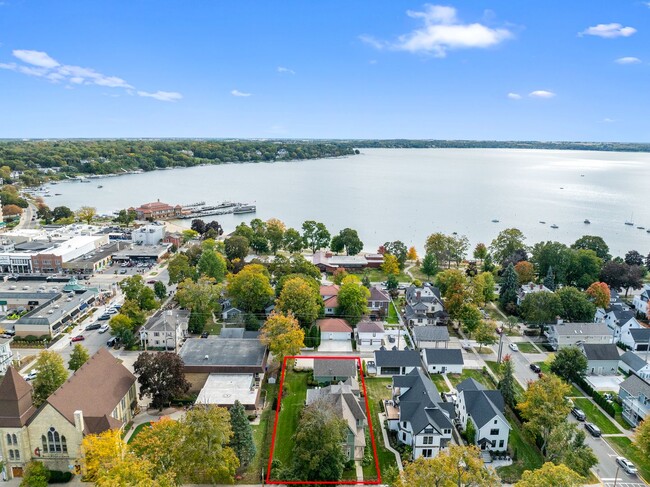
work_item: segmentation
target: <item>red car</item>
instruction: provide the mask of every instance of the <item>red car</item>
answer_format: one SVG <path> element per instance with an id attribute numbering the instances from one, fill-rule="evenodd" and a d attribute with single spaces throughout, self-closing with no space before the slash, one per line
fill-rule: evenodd
<path id="1" fill-rule="evenodd" d="M 85 337 L 82 335 L 78 335 L 74 337 L 72 337 L 71 341 L 74 342 L 81 341 L 85 340 Z"/>

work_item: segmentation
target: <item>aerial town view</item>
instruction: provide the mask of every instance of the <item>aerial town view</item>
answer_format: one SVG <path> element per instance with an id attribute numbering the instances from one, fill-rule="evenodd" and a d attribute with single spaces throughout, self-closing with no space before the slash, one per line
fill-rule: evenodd
<path id="1" fill-rule="evenodd" d="M 401 1 L 146 1 L 0 1 L 0 486 L 45 487 L 50 484 L 109 487 L 348 485 L 394 487 L 640 487 L 650 485 L 650 186 L 650 2 L 638 0 L 517 2 L 456 0 L 447 4 Z"/>

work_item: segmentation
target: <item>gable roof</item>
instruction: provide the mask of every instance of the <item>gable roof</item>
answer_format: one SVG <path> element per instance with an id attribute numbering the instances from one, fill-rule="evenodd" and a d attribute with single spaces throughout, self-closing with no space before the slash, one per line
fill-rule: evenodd
<path id="1" fill-rule="evenodd" d="M 362 321 L 357 324 L 356 328 L 358 333 L 383 333 L 385 332 L 383 323 L 381 322 L 366 321 Z"/>
<path id="2" fill-rule="evenodd" d="M 620 385 L 620 389 L 627 391 L 631 396 L 637 397 L 642 394 L 647 398 L 650 398 L 650 384 L 636 375 L 632 374 L 624 381 Z"/>
<path id="3" fill-rule="evenodd" d="M 650 339 L 650 328 L 638 328 L 634 329 L 630 329 L 629 332 L 633 339 L 635 343 L 647 343 Z"/>
<path id="4" fill-rule="evenodd" d="M 427 364 L 436 364 L 463 365 L 464 363 L 462 353 L 460 349 L 441 349 L 436 348 L 434 349 L 425 349 L 424 352 L 426 356 L 426 360 Z"/>
<path id="5" fill-rule="evenodd" d="M 504 400 L 500 391 L 496 390 L 488 390 L 481 384 L 472 378 L 468 378 L 460 383 L 456 387 L 458 392 L 463 395 L 467 414 L 471 416 L 478 429 L 481 428 L 489 422 L 496 416 L 500 417 L 508 426 L 508 423 L 503 414 L 504 408 Z"/>
<path id="6" fill-rule="evenodd" d="M 554 324 L 549 326 L 549 330 L 555 331 L 558 335 L 563 336 L 590 335 L 611 335 L 611 334 L 606 324 L 602 323 L 564 323 L 560 324 Z"/>
<path id="7" fill-rule="evenodd" d="M 376 350 L 374 353 L 376 365 L 379 367 L 412 367 L 421 367 L 421 361 L 419 353 L 414 350 Z"/>
<path id="8" fill-rule="evenodd" d="M 105 426 L 110 425 L 119 427 L 122 423 L 111 417 L 112 412 L 136 381 L 135 376 L 121 364 L 119 360 L 104 348 L 100 349 L 58 389 L 45 401 L 63 415 L 70 423 L 74 425 L 74 412 L 80 409 L 83 413 L 85 426 L 84 433 L 99 433 L 106 430 Z"/>
<path id="9" fill-rule="evenodd" d="M 338 285 L 334 284 L 332 285 L 321 285 L 320 288 L 320 294 L 322 297 L 331 296 L 337 296 L 340 288 Z"/>
<path id="10" fill-rule="evenodd" d="M 33 405 L 31 397 L 32 391 L 32 387 L 18 372 L 14 367 L 9 366 L 4 377 L 0 383 L 0 427 L 17 428 L 24 426 L 36 410 Z"/>
<path id="11" fill-rule="evenodd" d="M 620 360 L 629 366 L 631 370 L 637 372 L 647 365 L 648 365 L 646 361 L 638 355 L 631 351 L 626 351 L 622 356 L 621 354 Z"/>
<path id="12" fill-rule="evenodd" d="M 330 376 L 343 377 L 356 377 L 357 373 L 357 361 L 354 357 L 349 359 L 314 359 L 313 376 L 316 377 L 326 377 Z"/>
<path id="13" fill-rule="evenodd" d="M 368 300 L 371 301 L 384 301 L 388 302 L 390 299 L 388 295 L 382 290 L 376 286 L 374 286 L 370 288 L 370 296 Z"/>
<path id="14" fill-rule="evenodd" d="M 324 304 L 323 302 L 325 308 L 337 308 L 338 306 L 338 295 L 334 295 L 324 300 Z"/>
<path id="15" fill-rule="evenodd" d="M 635 312 L 629 309 L 623 309 L 619 306 L 612 307 L 610 312 L 614 315 L 617 321 L 617 326 L 621 327 L 631 320 L 635 318 Z"/>
<path id="16" fill-rule="evenodd" d="M 417 326 L 413 328 L 413 331 L 416 341 L 449 341 L 449 334 L 448 330 L 446 326 Z"/>
<path id="17" fill-rule="evenodd" d="M 326 319 L 321 319 L 316 322 L 321 331 L 330 332 L 352 332 L 352 329 L 348 323 L 344 320 L 340 318 L 324 318 Z"/>
<path id="18" fill-rule="evenodd" d="M 599 361 L 606 360 L 619 360 L 619 355 L 617 346 L 614 344 L 594 344 L 584 343 L 582 347 L 586 356 L 588 360 L 595 360 Z"/>

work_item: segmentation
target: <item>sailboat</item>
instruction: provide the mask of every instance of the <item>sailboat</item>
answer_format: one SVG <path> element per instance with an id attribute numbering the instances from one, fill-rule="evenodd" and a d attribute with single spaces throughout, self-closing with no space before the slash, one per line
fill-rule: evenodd
<path id="1" fill-rule="evenodd" d="M 631 218 L 629 220 L 625 221 L 625 225 L 630 226 L 634 226 L 633 219 L 633 214 L 632 212 Z"/>

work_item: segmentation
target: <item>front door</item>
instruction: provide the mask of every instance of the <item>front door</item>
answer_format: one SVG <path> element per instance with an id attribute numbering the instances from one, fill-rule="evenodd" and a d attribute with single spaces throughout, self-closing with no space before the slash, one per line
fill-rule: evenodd
<path id="1" fill-rule="evenodd" d="M 329 340 L 333 340 L 333 333 L 330 333 L 329 336 Z"/>
<path id="2" fill-rule="evenodd" d="M 14 478 L 23 476 L 23 468 L 21 467 L 12 467 L 12 475 Z"/>
<path id="3" fill-rule="evenodd" d="M 446 373 L 446 366 L 443 366 L 441 369 L 441 373 L 443 374 Z"/>

